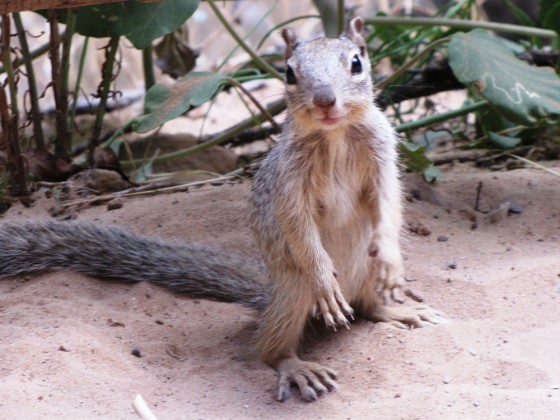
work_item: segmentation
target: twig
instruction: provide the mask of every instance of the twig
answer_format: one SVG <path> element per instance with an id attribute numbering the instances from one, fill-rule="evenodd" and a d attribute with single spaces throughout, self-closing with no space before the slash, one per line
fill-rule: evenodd
<path id="1" fill-rule="evenodd" d="M 45 43 L 45 44 L 30 52 L 29 57 L 32 61 L 33 60 L 48 52 L 50 48 L 50 42 Z M 19 67 L 25 63 L 26 57 L 18 57 L 13 63 L 13 67 Z M 4 66 L 0 64 L 0 74 L 5 72 L 6 70 Z M 64 37 L 64 32 L 59 36 Z"/>
<path id="2" fill-rule="evenodd" d="M 223 176 L 202 181 L 191 182 L 160 188 L 145 190 L 146 189 L 140 190 L 136 187 L 132 189 L 103 195 L 81 200 L 78 200 L 62 204 L 61 207 L 67 207 L 95 202 L 111 200 L 118 197 L 130 197 L 161 194 L 182 191 L 191 187 L 200 186 L 208 184 L 230 180 L 239 176 L 243 171 L 243 169 L 239 169 Z"/>
<path id="3" fill-rule="evenodd" d="M 480 200 L 481 192 L 483 187 L 483 183 L 484 182 L 480 181 L 477 186 L 476 193 L 475 203 L 474 210 L 478 212 L 479 210 L 480 212 L 479 204 L 480 206 Z"/>
<path id="4" fill-rule="evenodd" d="M 447 152 L 432 154 L 428 154 L 428 157 L 432 160 L 435 165 L 450 163 L 456 161 L 462 162 L 471 161 L 475 161 L 483 157 L 488 154 L 488 150 L 452 150 Z"/>
<path id="5" fill-rule="evenodd" d="M 511 157 L 519 160 L 530 165 L 531 166 L 545 171 L 556 176 L 560 177 L 560 172 L 554 170 L 546 167 L 535 162 L 520 156 L 508 153 L 504 153 L 507 155 Z"/>
<path id="6" fill-rule="evenodd" d="M 157 420 L 157 418 L 140 394 L 137 394 L 133 402 L 133 406 L 139 415 L 143 420 Z"/>

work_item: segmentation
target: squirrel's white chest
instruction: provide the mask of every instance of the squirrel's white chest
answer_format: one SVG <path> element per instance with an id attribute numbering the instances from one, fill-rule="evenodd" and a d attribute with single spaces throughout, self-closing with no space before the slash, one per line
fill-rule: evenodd
<path id="1" fill-rule="evenodd" d="M 320 210 L 325 222 L 334 226 L 342 226 L 346 224 L 353 218 L 358 217 L 360 204 L 366 184 L 369 180 L 362 164 L 362 159 L 356 159 L 351 153 L 345 142 L 341 141 L 332 145 L 328 158 L 327 169 L 323 175 L 323 181 L 321 191 L 319 192 L 318 203 Z"/>

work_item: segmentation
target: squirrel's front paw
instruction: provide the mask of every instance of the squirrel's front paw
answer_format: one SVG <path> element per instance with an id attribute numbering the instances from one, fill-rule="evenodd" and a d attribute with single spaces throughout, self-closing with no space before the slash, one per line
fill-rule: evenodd
<path id="1" fill-rule="evenodd" d="M 316 289 L 315 294 L 316 302 L 313 308 L 313 316 L 317 318 L 322 316 L 327 327 L 332 327 L 336 332 L 336 326 L 339 325 L 349 328 L 349 324 L 348 317 L 353 320 L 353 310 L 344 298 L 337 282 L 334 280 L 328 284 L 321 283 Z"/>

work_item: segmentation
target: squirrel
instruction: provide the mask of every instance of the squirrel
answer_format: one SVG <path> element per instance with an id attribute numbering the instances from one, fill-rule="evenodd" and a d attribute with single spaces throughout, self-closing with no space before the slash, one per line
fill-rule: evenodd
<path id="1" fill-rule="evenodd" d="M 427 307 L 388 306 L 386 299 L 398 300 L 396 292 L 403 286 L 404 273 L 400 243 L 402 211 L 397 149 L 397 137 L 388 120 L 375 105 L 370 64 L 362 32 L 364 21 L 358 17 L 351 20 L 345 33 L 337 39 L 320 38 L 309 41 L 299 40 L 292 29 L 286 28 L 281 32 L 286 45 L 286 92 L 287 116 L 280 139 L 264 160 L 254 179 L 250 199 L 250 217 L 256 243 L 262 251 L 262 258 L 251 260 L 195 243 L 178 243 L 143 237 L 113 226 L 100 226 L 84 222 L 41 222 L 7 223 L 0 227 L 0 278 L 57 270 L 72 270 L 96 277 L 134 282 L 146 281 L 194 296 L 239 303 L 261 312 L 256 341 L 262 360 L 278 372 L 278 401 L 289 399 L 294 384 L 304 400 L 311 401 L 336 388 L 336 373 L 314 362 L 301 360 L 297 354 L 299 342 L 309 319 L 322 317 L 328 327 L 348 326 L 355 313 L 368 320 L 390 322 L 398 326 L 422 327 L 446 321 L 442 313 Z"/>

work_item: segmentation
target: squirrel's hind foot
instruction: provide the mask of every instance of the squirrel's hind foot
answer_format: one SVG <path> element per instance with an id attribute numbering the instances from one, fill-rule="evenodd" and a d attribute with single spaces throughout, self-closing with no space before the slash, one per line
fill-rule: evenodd
<path id="1" fill-rule="evenodd" d="M 335 372 L 318 364 L 313 362 L 303 361 L 296 357 L 292 357 L 279 362 L 276 368 L 279 375 L 277 401 L 284 401 L 290 398 L 292 394 L 291 386 L 294 385 L 298 388 L 302 399 L 309 402 L 317 400 L 320 395 L 325 394 L 337 388 Z"/>
<path id="2" fill-rule="evenodd" d="M 421 305 L 413 307 L 406 306 L 392 307 L 383 305 L 378 307 L 375 313 L 372 317 L 372 320 L 376 322 L 387 322 L 399 328 L 419 328 L 426 327 L 438 324 L 445 324 L 450 322 L 443 312 L 433 309 L 426 305 Z"/>

